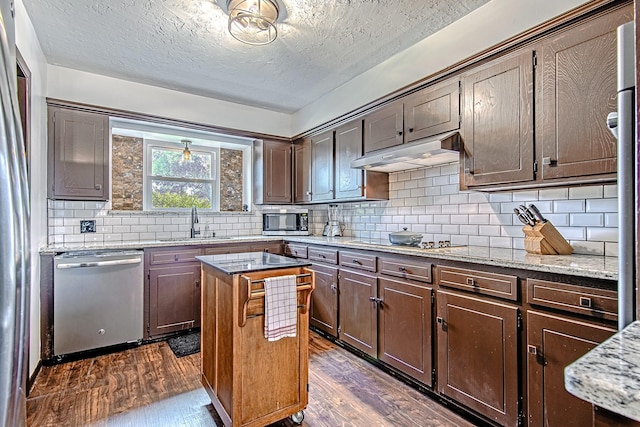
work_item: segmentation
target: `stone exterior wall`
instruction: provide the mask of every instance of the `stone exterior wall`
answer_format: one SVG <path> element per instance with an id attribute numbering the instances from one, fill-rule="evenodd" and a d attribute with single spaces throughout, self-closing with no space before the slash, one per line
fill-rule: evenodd
<path id="1" fill-rule="evenodd" d="M 220 148 L 220 211 L 242 211 L 243 187 L 243 151 Z"/>
<path id="2" fill-rule="evenodd" d="M 124 210 L 143 211 L 143 139 L 141 138 L 113 135 L 112 138 L 112 209 L 117 210 Z"/>

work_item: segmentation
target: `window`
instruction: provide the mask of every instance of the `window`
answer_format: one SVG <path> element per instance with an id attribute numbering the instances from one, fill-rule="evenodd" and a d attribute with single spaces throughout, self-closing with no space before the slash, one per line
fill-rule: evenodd
<path id="1" fill-rule="evenodd" d="M 182 161 L 182 149 L 173 144 L 145 140 L 146 161 L 145 186 L 145 209 L 152 210 L 189 209 L 194 206 L 200 209 L 218 211 L 218 201 L 217 178 L 216 174 L 219 155 L 219 149 L 211 147 L 190 146 L 191 161 Z"/>

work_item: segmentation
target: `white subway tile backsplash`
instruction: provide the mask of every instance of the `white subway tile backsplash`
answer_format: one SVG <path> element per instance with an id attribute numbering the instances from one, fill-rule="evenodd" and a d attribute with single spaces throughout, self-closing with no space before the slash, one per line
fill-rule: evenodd
<path id="1" fill-rule="evenodd" d="M 619 253 L 618 247 L 617 243 L 609 242 L 604 242 L 605 248 L 604 255 L 607 256 L 612 256 L 617 257 Z"/>
<path id="2" fill-rule="evenodd" d="M 569 199 L 591 199 L 602 198 L 604 193 L 604 189 L 603 185 L 593 185 L 589 186 L 574 187 L 569 188 Z"/>
<path id="3" fill-rule="evenodd" d="M 488 236 L 500 236 L 501 234 L 501 228 L 500 226 L 490 225 L 480 225 L 479 228 L 479 235 Z"/>
<path id="4" fill-rule="evenodd" d="M 586 212 L 618 212 L 618 206 L 617 199 L 610 198 L 606 199 L 595 199 L 586 201 Z"/>
<path id="5" fill-rule="evenodd" d="M 559 201 L 554 201 L 554 205 L 553 208 L 555 213 L 570 213 L 585 212 L 585 200 L 561 200 Z"/>
<path id="6" fill-rule="evenodd" d="M 444 195 L 440 196 L 435 196 L 434 199 L 434 204 L 444 205 L 449 204 L 450 200 L 448 195 Z"/>
<path id="7" fill-rule="evenodd" d="M 469 224 L 469 215 L 451 215 L 450 218 L 450 222 L 453 224 Z"/>
<path id="8" fill-rule="evenodd" d="M 83 201 L 64 201 L 63 203 L 64 209 L 77 210 L 84 210 L 85 206 Z"/>
<path id="9" fill-rule="evenodd" d="M 540 189 L 538 193 L 538 200 L 559 200 L 568 199 L 568 188 L 546 188 L 544 189 Z"/>
<path id="10" fill-rule="evenodd" d="M 604 190 L 603 197 L 606 198 L 617 198 L 617 184 L 610 184 L 608 185 L 604 185 Z"/>
<path id="11" fill-rule="evenodd" d="M 460 225 L 460 233 L 464 235 L 478 235 L 479 233 L 479 226 L 477 225 Z"/>
<path id="12" fill-rule="evenodd" d="M 524 234 L 522 230 L 522 226 L 518 226 L 514 225 L 515 226 L 505 226 L 501 227 L 501 235 L 510 237 L 515 238 L 523 238 Z"/>
<path id="13" fill-rule="evenodd" d="M 448 234 L 451 235 L 455 235 L 459 234 L 459 230 L 460 226 L 458 225 L 443 225 L 442 228 L 442 233 Z"/>
<path id="14" fill-rule="evenodd" d="M 511 199 L 515 202 L 534 202 L 538 200 L 538 191 L 536 190 L 529 190 L 525 191 L 517 191 L 513 193 L 513 199 Z"/>
<path id="15" fill-rule="evenodd" d="M 604 226 L 607 227 L 618 227 L 619 221 L 618 217 L 618 213 L 605 213 L 604 216 Z"/>
<path id="16" fill-rule="evenodd" d="M 457 205 L 447 204 L 449 205 L 443 205 L 442 208 L 442 213 L 445 214 L 458 214 L 459 212 L 459 206 Z"/>
<path id="17" fill-rule="evenodd" d="M 566 240 L 586 240 L 586 227 L 555 227 Z"/>
<path id="18" fill-rule="evenodd" d="M 484 246 L 488 247 L 490 243 L 489 236 L 469 236 L 468 243 L 471 246 Z"/>
<path id="19" fill-rule="evenodd" d="M 597 226 L 602 227 L 604 224 L 604 214 L 600 213 L 586 213 L 582 214 L 570 214 L 570 224 L 572 227 L 587 226 Z"/>
<path id="20" fill-rule="evenodd" d="M 490 238 L 490 242 L 489 246 L 491 247 L 498 248 L 511 248 L 513 247 L 512 240 L 510 237 L 497 237 L 491 236 Z"/>
<path id="21" fill-rule="evenodd" d="M 464 214 L 475 214 L 479 213 L 479 205 L 477 204 L 460 204 L 459 203 L 458 208 L 459 213 Z"/>
<path id="22" fill-rule="evenodd" d="M 510 202 L 514 199 L 512 199 L 512 194 L 510 193 L 491 193 L 489 196 L 489 201 L 492 203 L 499 203 Z"/>
<path id="23" fill-rule="evenodd" d="M 453 204 L 460 205 L 470 203 L 478 203 L 476 202 L 469 202 L 469 195 L 466 193 L 457 193 L 459 194 L 450 195 L 450 203 Z"/>
<path id="24" fill-rule="evenodd" d="M 449 224 L 451 223 L 451 219 L 450 215 L 434 215 L 434 223 L 437 224 Z"/>
<path id="25" fill-rule="evenodd" d="M 603 256 L 605 255 L 605 242 L 577 241 L 569 241 L 574 250 L 574 254 L 594 255 Z"/>
<path id="26" fill-rule="evenodd" d="M 443 175 L 454 175 L 459 176 L 459 163 L 452 163 L 450 164 L 441 166 L 440 169 L 440 173 Z"/>
<path id="27" fill-rule="evenodd" d="M 605 228 L 587 227 L 587 240 L 593 241 L 614 242 L 618 241 L 618 228 Z"/>
<path id="28" fill-rule="evenodd" d="M 488 214 L 472 214 L 474 215 L 469 215 L 469 224 L 488 224 L 490 223 L 489 216 Z"/>

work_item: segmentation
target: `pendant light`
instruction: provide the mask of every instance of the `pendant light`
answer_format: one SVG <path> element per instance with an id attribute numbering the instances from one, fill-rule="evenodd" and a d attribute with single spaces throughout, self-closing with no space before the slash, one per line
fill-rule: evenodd
<path id="1" fill-rule="evenodd" d="M 276 21 L 279 14 L 279 10 L 276 0 L 228 0 L 227 3 L 229 14 L 228 28 L 231 35 L 236 39 L 244 43 L 252 45 L 265 45 L 271 43 L 276 39 L 277 35 Z"/>
<path id="2" fill-rule="evenodd" d="M 185 145 L 184 149 L 182 153 L 182 161 L 188 162 L 191 161 L 191 153 L 189 149 L 189 145 L 190 145 L 192 141 L 188 139 L 184 139 L 180 141 Z"/>

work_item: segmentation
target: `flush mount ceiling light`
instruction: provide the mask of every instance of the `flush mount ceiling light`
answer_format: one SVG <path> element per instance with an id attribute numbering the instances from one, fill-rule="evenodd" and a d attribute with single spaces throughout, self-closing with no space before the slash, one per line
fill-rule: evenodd
<path id="1" fill-rule="evenodd" d="M 228 0 L 227 3 L 229 14 L 228 28 L 231 35 L 236 39 L 244 43 L 252 45 L 265 45 L 271 43 L 276 39 L 277 35 L 276 21 L 279 14 L 278 6 L 276 0 Z"/>
<path id="2" fill-rule="evenodd" d="M 186 161 L 187 162 L 191 161 L 191 153 L 189 149 L 189 145 L 190 145 L 192 141 L 188 139 L 184 139 L 180 141 L 185 145 L 184 149 L 182 153 L 182 161 Z"/>

